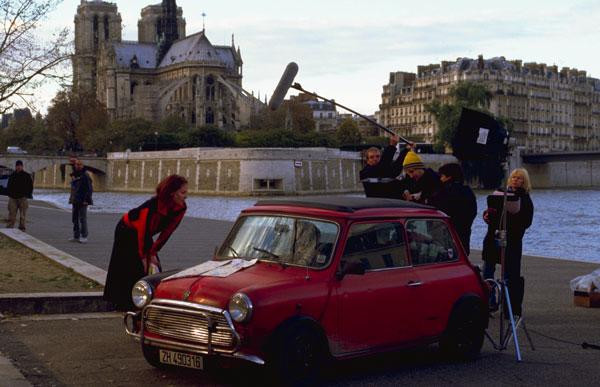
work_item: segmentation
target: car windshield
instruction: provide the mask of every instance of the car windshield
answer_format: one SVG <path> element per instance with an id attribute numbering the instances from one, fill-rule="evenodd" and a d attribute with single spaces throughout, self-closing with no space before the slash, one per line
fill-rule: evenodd
<path id="1" fill-rule="evenodd" d="M 218 259 L 231 259 L 235 258 L 250 259 L 257 259 L 277 262 L 283 264 L 320 268 L 328 266 L 339 230 L 336 223 L 303 218 L 266 215 L 258 216 L 244 216 L 237 221 L 232 231 L 221 247 L 218 253 Z"/>

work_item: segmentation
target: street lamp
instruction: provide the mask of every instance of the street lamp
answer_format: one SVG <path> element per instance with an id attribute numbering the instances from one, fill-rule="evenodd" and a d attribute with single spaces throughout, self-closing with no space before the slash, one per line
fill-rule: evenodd
<path id="1" fill-rule="evenodd" d="M 154 132 L 155 138 L 155 151 L 157 151 L 158 137 L 158 132 L 156 131 Z"/>

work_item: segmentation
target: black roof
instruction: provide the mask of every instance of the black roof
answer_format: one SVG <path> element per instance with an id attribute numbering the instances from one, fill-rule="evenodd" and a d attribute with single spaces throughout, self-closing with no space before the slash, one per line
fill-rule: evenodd
<path id="1" fill-rule="evenodd" d="M 365 209 L 388 208 L 433 209 L 432 207 L 402 200 L 381 198 L 373 198 L 346 196 L 316 196 L 318 197 L 300 198 L 296 199 L 292 198 L 288 199 L 275 199 L 261 200 L 255 203 L 256 206 L 287 206 L 306 207 L 324 209 L 351 213 L 360 210 Z"/>

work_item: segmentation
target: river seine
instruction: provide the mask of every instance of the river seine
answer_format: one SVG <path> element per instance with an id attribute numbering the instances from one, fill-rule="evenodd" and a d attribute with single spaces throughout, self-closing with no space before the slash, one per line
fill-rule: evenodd
<path id="1" fill-rule="evenodd" d="M 531 195 L 535 208 L 533 224 L 525 234 L 523 249 L 525 254 L 565 259 L 600 263 L 600 189 L 580 190 L 557 190 L 534 190 Z M 252 197 L 213 197 L 191 196 L 187 198 L 188 209 L 186 216 L 234 221 L 241 210 L 252 205 L 262 198 Z M 91 212 L 122 213 L 140 204 L 148 198 L 150 194 L 117 193 L 111 192 L 98 192 L 94 194 L 94 206 L 89 207 Z M 487 227 L 480 216 L 486 207 L 486 196 L 489 192 L 479 191 L 477 195 L 478 207 L 478 215 L 473 225 L 471 243 L 472 248 L 480 249 Z M 37 190 L 33 193 L 35 199 L 49 202 L 63 208 L 68 208 L 68 192 L 52 190 Z"/>

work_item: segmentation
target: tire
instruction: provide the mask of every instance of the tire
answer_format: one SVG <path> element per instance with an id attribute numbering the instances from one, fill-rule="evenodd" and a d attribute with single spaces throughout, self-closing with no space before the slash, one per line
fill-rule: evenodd
<path id="1" fill-rule="evenodd" d="M 159 361 L 159 349 L 156 347 L 154 347 L 143 343 L 141 344 L 143 355 L 147 362 L 152 366 L 159 369 L 164 369 L 168 368 L 168 365 L 164 364 Z"/>
<path id="2" fill-rule="evenodd" d="M 327 348 L 322 336 L 311 327 L 305 324 L 294 324 L 282 332 L 276 339 L 271 358 L 275 373 L 283 383 L 291 385 L 310 385 L 319 375 L 324 363 L 327 358 Z"/>
<path id="3" fill-rule="evenodd" d="M 444 334 L 440 342 L 440 347 L 443 353 L 451 360 L 474 360 L 479 354 L 483 344 L 486 324 L 484 311 L 482 305 L 479 299 L 469 298 L 460 303 L 453 311 L 449 319 L 448 325 Z"/>

